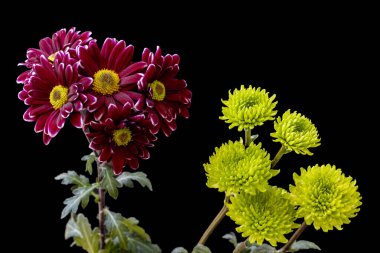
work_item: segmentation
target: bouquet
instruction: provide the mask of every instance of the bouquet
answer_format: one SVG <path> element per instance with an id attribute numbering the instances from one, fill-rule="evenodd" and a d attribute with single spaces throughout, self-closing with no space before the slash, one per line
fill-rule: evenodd
<path id="1" fill-rule="evenodd" d="M 41 133 L 43 141 L 47 146 L 66 124 L 71 124 L 82 131 L 86 137 L 91 152 L 82 159 L 86 163 L 84 171 L 68 171 L 55 177 L 63 184 L 71 186 L 72 195 L 65 200 L 61 218 L 68 219 L 64 238 L 73 240 L 73 244 L 90 253 L 129 252 L 161 252 L 159 246 L 155 244 L 136 218 L 123 216 L 106 205 L 106 196 L 117 199 L 121 187 L 134 187 L 135 183 L 152 190 L 152 184 L 145 173 L 139 170 L 141 161 L 150 158 L 150 151 L 159 136 L 169 137 L 177 128 L 177 117 L 188 118 L 192 95 L 185 80 L 178 78 L 180 59 L 178 54 L 164 54 L 159 46 L 154 52 L 146 48 L 139 56 L 135 54 L 134 47 L 121 40 L 108 38 L 101 44 L 91 37 L 91 32 L 81 32 L 73 28 L 60 30 L 51 37 L 40 39 L 39 48 L 28 48 L 26 61 L 20 64 L 27 69 L 17 77 L 17 82 L 23 86 L 18 96 L 28 107 L 23 116 L 25 121 L 35 122 L 34 132 Z M 236 230 L 244 239 L 241 243 L 233 232 L 222 237 L 232 242 L 232 252 L 292 252 L 308 249 L 320 249 L 315 243 L 298 239 L 308 225 L 326 232 L 335 229 L 341 230 L 360 211 L 361 199 L 356 182 L 335 165 L 330 164 L 312 165 L 293 172 L 294 181 L 287 190 L 271 184 L 270 180 L 281 172 L 276 166 L 283 156 L 291 152 L 302 155 L 313 155 L 310 149 L 320 146 L 321 142 L 317 129 L 310 119 L 298 112 L 290 109 L 278 116 L 276 96 L 259 87 L 242 85 L 231 92 L 223 103 L 221 119 L 242 134 L 241 138 L 226 142 L 217 147 L 204 166 L 207 179 L 207 187 L 216 189 L 225 195 L 222 207 L 191 252 L 212 252 L 206 245 L 207 239 L 226 215 L 236 223 Z M 273 122 L 274 130 L 270 135 L 280 146 L 277 154 L 272 157 L 265 149 L 256 131 L 265 122 Z M 91 225 L 88 218 L 77 210 L 86 208 L 91 199 L 98 207 L 97 224 Z M 189 252 L 184 248 L 179 246 L 171 252 L 176 253 Z"/>

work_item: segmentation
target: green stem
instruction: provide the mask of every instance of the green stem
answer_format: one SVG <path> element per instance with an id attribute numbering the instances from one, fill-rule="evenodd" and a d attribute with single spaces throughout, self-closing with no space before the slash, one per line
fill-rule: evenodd
<path id="1" fill-rule="evenodd" d="M 98 205 L 98 213 L 99 225 L 100 237 L 99 246 L 101 250 L 104 249 L 105 249 L 105 237 L 106 233 L 105 228 L 105 216 L 104 212 L 105 206 L 105 191 L 100 185 L 98 188 L 98 194 L 99 198 Z M 100 182 L 101 182 L 102 178 L 102 169 L 99 164 L 98 159 L 97 161 L 97 168 L 98 176 L 97 181 Z"/>
<path id="2" fill-rule="evenodd" d="M 295 241 L 296 241 L 306 228 L 307 226 L 305 222 L 306 221 L 304 221 L 301 226 L 302 227 L 299 227 L 286 244 L 278 251 L 280 253 L 285 252 L 289 251 L 288 250 L 294 242 Z"/>
<path id="3" fill-rule="evenodd" d="M 226 197 L 225 202 L 223 206 L 219 212 L 203 234 L 201 238 L 198 243 L 199 244 L 204 245 L 209 237 L 225 216 L 228 210 L 228 209 L 225 203 L 228 201 L 228 197 Z"/>
<path id="4" fill-rule="evenodd" d="M 244 129 L 245 133 L 245 146 L 249 146 L 252 141 L 251 136 L 251 129 Z"/>
<path id="5" fill-rule="evenodd" d="M 274 168 L 284 154 L 286 154 L 286 149 L 284 145 L 282 145 L 280 149 L 272 161 L 271 166 L 271 168 Z"/>

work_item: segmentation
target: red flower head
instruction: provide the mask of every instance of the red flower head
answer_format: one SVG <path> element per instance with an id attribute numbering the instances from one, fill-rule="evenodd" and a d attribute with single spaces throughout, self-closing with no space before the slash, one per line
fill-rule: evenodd
<path id="1" fill-rule="evenodd" d="M 90 148 L 96 151 L 100 151 L 99 162 L 112 162 L 113 167 L 115 174 L 119 174 L 122 172 L 122 168 L 126 165 L 133 169 L 137 169 L 139 166 L 139 158 L 144 159 L 149 159 L 150 155 L 146 147 L 153 147 L 152 142 L 156 140 L 155 136 L 151 134 L 147 126 L 143 124 L 145 117 L 143 113 L 134 113 L 131 103 L 126 103 L 122 108 L 118 107 L 111 103 L 108 108 L 108 114 L 109 118 L 102 122 L 91 121 L 89 125 L 89 131 L 86 135 L 91 140 L 90 144 Z"/>
<path id="2" fill-rule="evenodd" d="M 53 65 L 45 55 L 41 55 L 39 62 L 33 66 L 33 71 L 29 81 L 24 86 L 23 90 L 19 93 L 19 97 L 25 104 L 30 106 L 24 114 L 24 120 L 32 122 L 36 121 L 35 128 L 35 132 L 43 132 L 43 140 L 46 145 L 49 144 L 50 140 L 57 135 L 64 125 L 66 120 L 69 116 L 73 125 L 79 128 L 83 125 L 80 111 L 85 107 L 96 102 L 96 98 L 89 94 L 85 94 L 86 90 L 91 86 L 92 79 L 87 77 L 82 77 L 78 75 L 79 62 L 70 57 L 69 53 L 61 51 L 56 54 Z"/>
<path id="3" fill-rule="evenodd" d="M 27 60 L 23 63 L 18 64 L 23 65 L 30 69 L 21 74 L 17 79 L 17 83 L 26 83 L 31 75 L 33 64 L 40 64 L 40 58 L 43 54 L 50 62 L 53 62 L 57 52 L 62 51 L 69 52 L 72 57 L 76 59 L 76 48 L 79 46 L 83 46 L 88 44 L 92 39 L 90 36 L 91 32 L 88 31 L 83 33 L 79 33 L 81 32 L 76 30 L 75 26 L 66 33 L 66 29 L 62 29 L 57 32 L 53 34 L 52 38 L 47 37 L 40 40 L 39 45 L 39 49 L 31 48 L 27 50 Z"/>
<path id="4" fill-rule="evenodd" d="M 176 130 L 176 116 L 180 115 L 186 118 L 189 118 L 188 108 L 190 107 L 192 94 L 191 91 L 186 88 L 187 84 L 185 80 L 176 79 L 175 77 L 179 70 L 180 57 L 176 54 L 162 56 L 161 50 L 158 46 L 155 54 L 148 49 L 145 49 L 142 55 L 142 60 L 148 64 L 148 66 L 143 78 L 138 83 L 138 89 L 145 94 L 146 98 L 145 100 L 149 118 L 152 124 L 151 131 L 155 134 L 161 129 L 166 136 L 170 135 L 172 131 Z"/>
<path id="5" fill-rule="evenodd" d="M 84 75 L 88 76 L 93 78 L 92 90 L 92 94 L 97 97 L 97 103 L 89 107 L 89 111 L 94 113 L 94 119 L 98 121 L 104 120 L 108 117 L 107 110 L 113 104 L 120 108 L 127 103 L 134 104 L 137 100 L 136 107 L 141 107 L 142 95 L 133 91 L 137 91 L 137 82 L 143 75 L 141 72 L 147 67 L 145 62 L 132 63 L 134 48 L 132 45 L 127 46 L 123 40 L 118 41 L 115 39 L 107 38 L 100 50 L 95 41 L 90 42 L 88 47 L 83 47 L 79 48 L 79 56 Z"/>

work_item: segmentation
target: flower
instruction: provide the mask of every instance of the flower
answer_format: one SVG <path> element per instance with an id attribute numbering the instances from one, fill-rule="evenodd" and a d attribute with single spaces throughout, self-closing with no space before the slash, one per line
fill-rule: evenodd
<path id="1" fill-rule="evenodd" d="M 320 146 L 320 139 L 318 135 L 318 132 L 315 126 L 309 119 L 302 115 L 296 112 L 291 113 L 288 109 L 281 117 L 276 118 L 278 119 L 274 123 L 275 132 L 270 135 L 275 138 L 274 142 L 279 142 L 283 144 L 288 151 L 293 151 L 299 154 L 303 154 L 312 155 L 314 154 L 307 149 Z"/>
<path id="2" fill-rule="evenodd" d="M 43 140 L 46 145 L 49 144 L 50 140 L 57 135 L 64 125 L 66 120 L 70 116 L 71 122 L 74 126 L 80 128 L 83 124 L 80 111 L 89 105 L 95 103 L 96 99 L 91 95 L 86 93 L 92 82 L 92 78 L 82 77 L 78 75 L 78 69 L 79 63 L 68 54 L 60 50 L 55 57 L 53 64 L 43 55 L 41 56 L 40 63 L 34 65 L 33 72 L 28 83 L 24 85 L 24 89 L 19 93 L 19 97 L 25 104 L 30 106 L 24 114 L 24 120 L 32 122 L 36 121 L 34 132 L 43 132 Z"/>
<path id="3" fill-rule="evenodd" d="M 133 111 L 133 107 L 130 103 L 126 103 L 122 108 L 118 107 L 114 104 L 110 104 L 108 110 L 108 118 L 102 122 L 91 121 L 89 124 L 89 132 L 85 133 L 90 140 L 90 148 L 100 152 L 99 161 L 102 162 L 112 162 L 113 167 L 115 174 L 119 174 L 122 172 L 122 168 L 126 165 L 133 169 L 137 169 L 139 166 L 139 159 L 149 159 L 150 154 L 147 148 L 153 146 L 152 142 L 156 140 L 155 136 L 149 132 L 149 128 L 144 123 L 145 116 L 142 112 L 136 113 Z"/>
<path id="4" fill-rule="evenodd" d="M 137 92 L 137 81 L 143 76 L 142 71 L 147 66 L 145 62 L 132 63 L 132 59 L 135 48 L 131 45 L 127 46 L 123 40 L 118 41 L 115 39 L 107 38 L 100 50 L 95 41 L 91 41 L 88 46 L 79 48 L 79 56 L 83 74 L 93 78 L 92 89 L 92 94 L 97 97 L 97 103 L 89 107 L 89 111 L 94 113 L 95 120 L 105 120 L 107 117 L 108 107 L 113 104 L 120 108 L 127 103 L 134 104 L 136 100 L 136 107 L 140 107 L 142 95 Z"/>
<path id="5" fill-rule="evenodd" d="M 357 189 L 356 181 L 351 177 L 347 177 L 342 173 L 341 169 L 337 169 L 335 165 L 327 165 L 308 167 L 307 170 L 301 168 L 301 175 L 293 174 L 295 186 L 290 185 L 291 199 L 294 205 L 299 206 L 297 210 L 297 216 L 304 218 L 307 225 L 313 224 L 316 230 L 322 229 L 325 233 L 334 227 L 341 231 L 342 225 L 350 223 L 350 218 L 355 217 L 359 211 L 359 207 L 361 204 L 361 196 Z"/>
<path id="6" fill-rule="evenodd" d="M 263 193 L 268 187 L 268 180 L 279 173 L 279 170 L 271 170 L 271 163 L 269 154 L 265 150 L 261 148 L 261 143 L 257 144 L 252 143 L 246 148 L 241 141 L 223 143 L 221 147 L 215 149 L 214 154 L 209 159 L 209 163 L 203 165 L 206 172 L 207 180 L 207 186 L 210 188 L 216 188 L 221 192 L 225 191 L 229 194 L 233 193 L 237 193 L 241 191 L 254 194 L 258 191 Z"/>
<path id="7" fill-rule="evenodd" d="M 88 44 L 92 39 L 90 36 L 91 32 L 88 31 L 83 33 L 79 33 L 81 32 L 76 30 L 75 26 L 66 32 L 66 29 L 62 29 L 53 34 L 52 38 L 47 37 L 40 40 L 39 45 L 39 49 L 31 48 L 27 50 L 27 58 L 25 62 L 18 65 L 25 65 L 29 69 L 21 74 L 17 79 L 17 83 L 26 83 L 31 75 L 33 64 L 40 64 L 40 59 L 42 55 L 46 57 L 52 64 L 57 53 L 62 50 L 62 51 L 69 52 L 72 58 L 76 59 L 76 48 L 79 46 L 83 46 Z"/>
<path id="8" fill-rule="evenodd" d="M 143 78 L 138 83 L 139 90 L 143 92 L 146 97 L 145 99 L 146 107 L 151 124 L 151 131 L 155 134 L 161 129 L 166 136 L 168 136 L 177 128 L 176 121 L 176 116 L 180 115 L 185 118 L 189 117 L 188 109 L 191 104 L 192 92 L 188 90 L 186 81 L 181 79 L 175 79 L 179 69 L 180 56 L 176 54 L 162 56 L 161 50 L 158 46 L 155 54 L 148 49 L 145 49 L 142 55 L 142 60 L 148 64 L 148 66 Z"/>
<path id="9" fill-rule="evenodd" d="M 275 95 L 269 96 L 265 89 L 258 88 L 254 88 L 250 85 L 247 89 L 242 84 L 240 89 L 235 89 L 232 94 L 229 90 L 229 96 L 228 100 L 222 100 L 222 103 L 227 106 L 222 108 L 223 116 L 218 117 L 227 123 L 231 123 L 229 127 L 231 129 L 234 127 L 238 127 L 238 131 L 242 131 L 244 129 L 252 129 L 256 126 L 264 125 L 262 124 L 268 120 L 273 120 L 277 112 L 274 109 L 277 103 L 274 100 L 276 96 Z"/>
<path id="10" fill-rule="evenodd" d="M 228 210 L 227 214 L 236 224 L 240 225 L 236 230 L 241 233 L 243 237 L 247 237 L 251 243 L 257 242 L 260 246 L 265 239 L 273 246 L 277 246 L 277 242 L 287 243 L 287 240 L 284 235 L 291 232 L 295 227 L 296 229 L 299 225 L 293 222 L 296 220 L 296 211 L 290 201 L 288 192 L 283 189 L 275 187 L 270 187 L 266 192 L 258 192 L 255 196 L 244 192 L 230 198 L 231 203 L 227 203 Z"/>

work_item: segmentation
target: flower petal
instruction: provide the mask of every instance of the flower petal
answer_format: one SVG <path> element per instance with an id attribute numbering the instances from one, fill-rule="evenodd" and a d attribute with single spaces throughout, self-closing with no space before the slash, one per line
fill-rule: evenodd
<path id="1" fill-rule="evenodd" d="M 80 112 L 76 112 L 72 113 L 70 117 L 70 121 L 74 127 L 78 128 L 82 128 L 84 123 L 83 118 Z"/>
<path id="2" fill-rule="evenodd" d="M 121 173 L 125 163 L 125 158 L 122 152 L 118 151 L 115 151 L 112 157 L 112 161 L 114 172 L 117 176 L 118 175 Z"/>
<path id="3" fill-rule="evenodd" d="M 135 73 L 138 72 L 142 71 L 143 69 L 147 67 L 147 63 L 142 61 L 138 62 L 137 62 L 130 65 L 126 68 L 122 70 L 119 74 L 120 77 L 125 77 Z"/>

